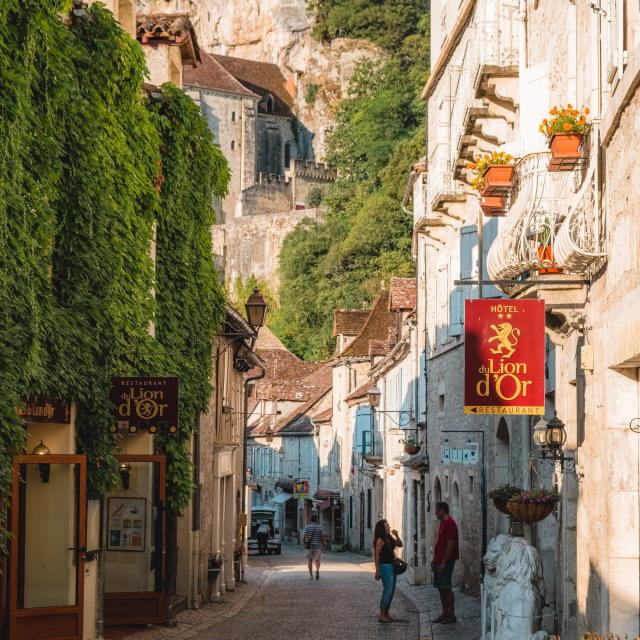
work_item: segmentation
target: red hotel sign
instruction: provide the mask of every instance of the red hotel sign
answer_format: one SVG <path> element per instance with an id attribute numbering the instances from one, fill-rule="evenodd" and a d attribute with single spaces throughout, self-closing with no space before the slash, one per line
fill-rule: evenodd
<path id="1" fill-rule="evenodd" d="M 545 334 L 544 301 L 538 300 L 465 300 L 465 414 L 484 414 L 543 415 L 545 402 Z"/>

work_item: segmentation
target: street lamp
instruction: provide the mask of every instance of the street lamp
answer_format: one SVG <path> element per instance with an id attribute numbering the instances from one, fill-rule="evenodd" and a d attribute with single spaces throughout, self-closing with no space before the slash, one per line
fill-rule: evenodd
<path id="1" fill-rule="evenodd" d="M 379 406 L 381 397 L 381 390 L 376 386 L 374 386 L 369 389 L 368 393 L 369 403 L 371 407 L 376 408 Z"/>
<path id="2" fill-rule="evenodd" d="M 565 455 L 563 451 L 567 438 L 566 426 L 558 417 L 554 410 L 554 417 L 548 421 L 542 419 L 535 425 L 533 435 L 533 442 L 539 449 L 540 453 L 538 459 L 543 462 L 547 460 L 553 463 L 560 463 L 562 470 L 571 470 L 575 468 L 575 460 L 570 456 Z"/>
<path id="3" fill-rule="evenodd" d="M 51 464 L 47 463 L 38 463 L 39 472 L 40 476 L 43 483 L 48 483 L 50 479 Z M 51 454 L 50 450 L 44 443 L 42 439 L 40 444 L 35 447 L 32 452 L 33 455 L 42 456 L 46 456 Z"/>
<path id="4" fill-rule="evenodd" d="M 265 318 L 268 306 L 264 298 L 256 287 L 245 304 L 248 322 L 255 330 L 265 325 L 264 324 Z"/>
<path id="5" fill-rule="evenodd" d="M 274 432 L 270 425 L 265 433 L 266 438 L 266 442 L 270 444 L 271 443 L 273 442 L 274 434 Z"/>

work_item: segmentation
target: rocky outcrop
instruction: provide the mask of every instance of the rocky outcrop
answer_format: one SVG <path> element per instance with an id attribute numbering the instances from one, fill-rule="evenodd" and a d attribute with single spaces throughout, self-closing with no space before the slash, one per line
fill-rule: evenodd
<path id="1" fill-rule="evenodd" d="M 327 134 L 332 130 L 336 105 L 344 95 L 351 75 L 359 58 L 381 56 L 380 50 L 369 42 L 338 38 L 330 43 L 317 42 L 311 35 L 312 19 L 307 10 L 307 0 L 137 0 L 138 12 L 155 13 L 188 12 L 191 17 L 201 47 L 210 52 L 279 64 L 287 80 L 287 85 L 295 101 L 295 112 L 305 128 L 311 131 L 315 158 L 321 160 L 325 154 Z"/>

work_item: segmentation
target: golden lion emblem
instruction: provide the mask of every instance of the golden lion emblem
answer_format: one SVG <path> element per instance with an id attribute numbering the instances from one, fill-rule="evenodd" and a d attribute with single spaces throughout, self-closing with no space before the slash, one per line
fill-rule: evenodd
<path id="1" fill-rule="evenodd" d="M 497 341 L 498 345 L 490 350 L 492 354 L 498 354 L 506 358 L 510 358 L 515 352 L 515 346 L 518 342 L 520 331 L 518 328 L 513 328 L 510 323 L 502 323 L 496 326 L 495 324 L 490 327 L 496 334 L 488 339 L 488 344 Z"/>

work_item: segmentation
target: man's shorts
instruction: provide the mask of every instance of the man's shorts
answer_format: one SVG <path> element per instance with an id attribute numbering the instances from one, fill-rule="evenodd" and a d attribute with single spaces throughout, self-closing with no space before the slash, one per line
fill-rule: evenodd
<path id="1" fill-rule="evenodd" d="M 312 549 L 309 549 L 305 550 L 305 558 L 308 560 L 320 560 L 320 559 L 322 555 L 322 549 L 320 548 L 316 548 Z"/>
<path id="2" fill-rule="evenodd" d="M 452 590 L 452 576 L 455 564 L 455 560 L 450 560 L 445 564 L 445 568 L 442 572 L 437 565 L 433 565 L 433 586 L 440 590 Z"/>

